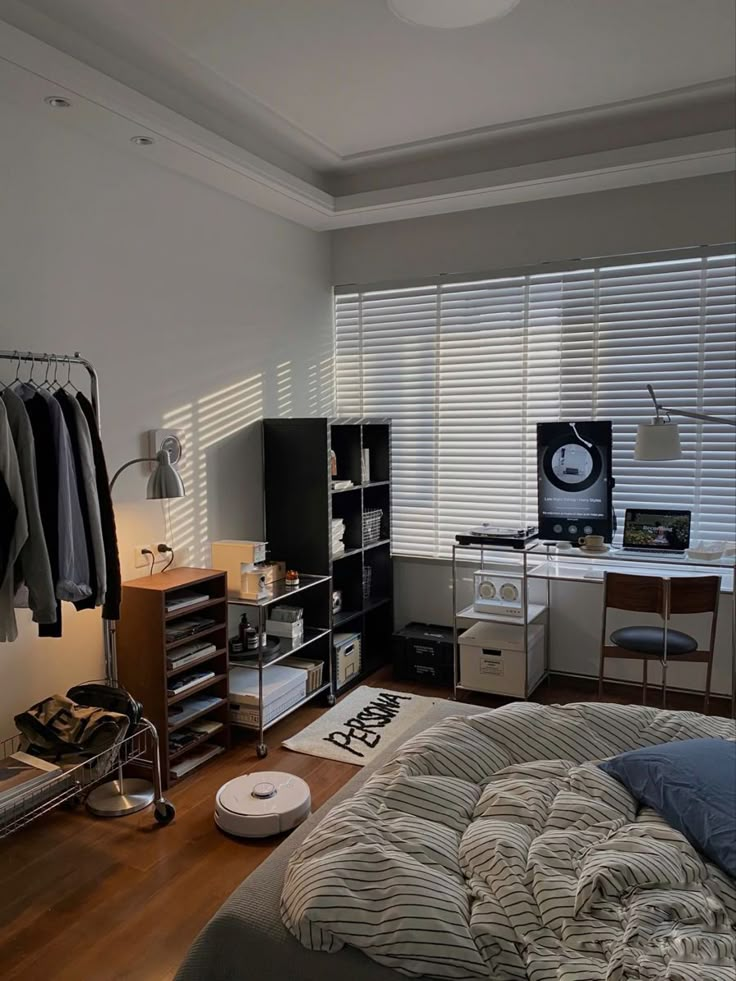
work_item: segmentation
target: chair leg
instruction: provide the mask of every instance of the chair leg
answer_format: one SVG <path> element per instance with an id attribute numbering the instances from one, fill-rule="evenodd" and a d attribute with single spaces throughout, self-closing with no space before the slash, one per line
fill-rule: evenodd
<path id="1" fill-rule="evenodd" d="M 647 692 L 648 670 L 648 663 L 646 659 L 643 659 L 643 679 L 642 686 L 643 690 L 642 699 L 642 703 L 645 707 L 647 703 Z"/>
<path id="2" fill-rule="evenodd" d="M 713 655 L 711 651 L 710 659 L 707 664 L 704 703 L 704 714 L 707 714 L 709 709 L 709 703 L 711 684 Z"/>
<path id="3" fill-rule="evenodd" d="M 665 658 L 662 662 L 662 708 L 666 710 L 667 698 L 667 659 Z"/>
<path id="4" fill-rule="evenodd" d="M 603 696 L 603 691 L 604 669 L 605 657 L 601 651 L 599 672 L 598 687 L 598 697 L 600 700 Z"/>

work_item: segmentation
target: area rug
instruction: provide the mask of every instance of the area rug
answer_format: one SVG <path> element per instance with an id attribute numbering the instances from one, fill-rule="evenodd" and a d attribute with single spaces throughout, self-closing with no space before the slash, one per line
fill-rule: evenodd
<path id="1" fill-rule="evenodd" d="M 436 704 L 436 699 L 386 689 L 361 686 L 343 698 L 340 702 L 303 730 L 283 742 L 283 746 L 293 751 L 362 766 L 369 764 L 390 744 L 396 742 Z"/>

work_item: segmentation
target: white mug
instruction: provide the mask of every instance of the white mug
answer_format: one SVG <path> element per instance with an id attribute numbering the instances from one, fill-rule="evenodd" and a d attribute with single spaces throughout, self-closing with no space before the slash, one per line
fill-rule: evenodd
<path id="1" fill-rule="evenodd" d="M 578 545 L 582 548 L 588 548 L 597 550 L 603 548 L 604 544 L 604 537 L 601 535 L 590 534 L 580 537 L 578 540 Z"/>

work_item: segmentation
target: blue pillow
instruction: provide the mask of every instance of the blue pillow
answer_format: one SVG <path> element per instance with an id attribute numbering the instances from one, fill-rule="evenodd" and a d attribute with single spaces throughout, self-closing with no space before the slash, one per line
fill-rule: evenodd
<path id="1" fill-rule="evenodd" d="M 736 741 L 700 737 L 634 750 L 598 764 L 601 769 L 624 785 L 637 800 L 655 810 L 674 828 L 680 831 L 692 844 L 730 876 L 736 877 Z"/>

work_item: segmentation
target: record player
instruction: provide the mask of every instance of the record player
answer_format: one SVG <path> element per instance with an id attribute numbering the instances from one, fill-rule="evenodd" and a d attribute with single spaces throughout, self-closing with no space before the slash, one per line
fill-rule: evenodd
<path id="1" fill-rule="evenodd" d="M 500 526 L 485 522 L 466 533 L 456 535 L 457 545 L 486 545 L 508 546 L 518 549 L 523 549 L 538 538 L 538 527 L 533 525 L 521 527 Z"/>

